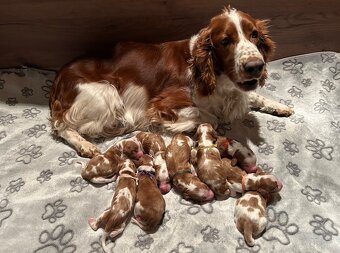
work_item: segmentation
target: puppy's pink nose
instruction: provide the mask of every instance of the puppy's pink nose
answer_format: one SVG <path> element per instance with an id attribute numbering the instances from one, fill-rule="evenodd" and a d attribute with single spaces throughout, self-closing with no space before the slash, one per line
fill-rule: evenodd
<path id="1" fill-rule="evenodd" d="M 141 151 L 138 151 L 136 155 L 138 159 L 144 155 L 143 151 L 139 150 Z"/>
<path id="2" fill-rule="evenodd" d="M 256 173 L 257 169 L 257 166 L 255 165 L 251 165 L 253 166 L 246 167 L 245 169 L 247 173 Z"/>
<path id="3" fill-rule="evenodd" d="M 283 183 L 281 181 L 277 181 L 278 189 L 281 190 L 283 186 Z"/>
<path id="4" fill-rule="evenodd" d="M 171 185 L 169 183 L 165 182 L 161 182 L 159 186 L 160 191 L 163 195 L 164 194 L 168 193 L 171 189 Z"/>
<path id="5" fill-rule="evenodd" d="M 212 190 L 209 190 L 205 196 L 205 200 L 212 200 L 214 198 L 214 194 Z"/>

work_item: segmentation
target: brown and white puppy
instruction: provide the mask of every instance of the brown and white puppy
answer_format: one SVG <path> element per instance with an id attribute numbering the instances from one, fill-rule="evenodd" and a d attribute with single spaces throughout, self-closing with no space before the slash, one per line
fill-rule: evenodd
<path id="1" fill-rule="evenodd" d="M 164 199 L 157 186 L 157 181 L 155 175 L 155 170 L 153 166 L 153 158 L 148 155 L 143 155 L 139 161 L 143 164 L 138 167 L 138 186 L 137 190 L 136 203 L 134 209 L 134 217 L 132 221 L 144 230 L 148 232 L 154 232 L 161 223 L 164 215 L 165 209 L 165 203 Z"/>
<path id="2" fill-rule="evenodd" d="M 169 172 L 169 174 L 175 189 L 178 192 L 182 195 L 184 199 L 189 199 L 194 201 L 201 202 L 207 201 L 213 199 L 214 193 L 210 190 L 208 186 L 201 181 L 197 176 L 195 171 L 193 167 L 190 163 L 190 159 L 192 140 L 188 137 L 181 134 L 176 134 L 172 139 L 166 151 L 166 161 Z"/>
<path id="3" fill-rule="evenodd" d="M 246 172 L 242 170 L 238 167 L 232 165 L 232 160 L 226 158 L 222 158 L 222 167 L 226 170 L 227 174 L 227 179 L 230 191 L 230 196 L 235 197 L 237 192 L 239 193 L 243 193 L 247 191 L 259 191 L 261 194 L 264 191 L 271 193 L 279 192 L 283 186 L 282 182 L 278 180 L 275 176 L 269 174 L 258 168 L 257 169 L 256 173 L 251 173 L 247 174 Z"/>
<path id="4" fill-rule="evenodd" d="M 227 171 L 223 168 L 221 159 L 219 151 L 214 144 L 216 140 L 217 136 L 216 132 L 210 124 L 201 124 L 198 128 L 196 134 L 198 143 L 197 152 L 197 174 L 200 180 L 207 184 L 214 193 L 218 199 L 224 199 L 230 196 L 230 192 L 227 180 Z"/>
<path id="5" fill-rule="evenodd" d="M 122 153 L 116 146 L 112 146 L 103 154 L 95 156 L 91 159 L 89 161 L 86 166 L 83 166 L 81 173 L 82 178 L 89 181 L 93 183 L 109 183 L 115 181 L 119 170 L 118 164 L 122 161 Z"/>
<path id="6" fill-rule="evenodd" d="M 142 147 L 142 146 L 138 139 L 135 136 L 127 139 L 123 139 L 117 142 L 115 145 L 119 150 L 130 159 L 134 161 L 134 162 L 138 160 L 144 153 Z"/>
<path id="7" fill-rule="evenodd" d="M 144 152 L 154 157 L 154 167 L 156 171 L 156 177 L 158 181 L 159 188 L 162 194 L 165 194 L 171 190 L 171 186 L 168 171 L 165 160 L 165 154 L 166 146 L 164 141 L 161 135 L 155 133 L 145 132 L 139 132 L 136 136 L 143 148 Z"/>
<path id="8" fill-rule="evenodd" d="M 256 157 L 253 151 L 239 142 L 235 140 L 222 136 L 218 136 L 216 141 L 216 145 L 218 149 L 220 152 L 222 158 L 231 158 L 232 160 L 232 164 L 233 166 L 237 164 L 237 165 L 248 173 L 252 173 L 256 172 L 257 169 L 256 164 Z"/>
<path id="9" fill-rule="evenodd" d="M 105 230 L 105 236 L 103 236 L 101 241 L 103 249 L 105 249 L 106 243 L 107 238 L 113 239 L 121 233 L 122 233 L 127 223 L 127 221 L 130 216 L 135 202 L 136 192 L 136 169 L 134 164 L 131 160 L 127 159 L 119 164 L 119 177 L 115 192 L 112 199 L 111 203 L 111 207 L 103 212 L 97 219 L 92 217 L 87 220 L 92 229 L 96 231 L 99 227 Z"/>
<path id="10" fill-rule="evenodd" d="M 245 193 L 242 197 L 237 200 L 235 205 L 234 212 L 234 221 L 238 230 L 243 234 L 246 242 L 249 246 L 254 246 L 255 243 L 252 235 L 256 236 L 260 235 L 265 229 L 267 224 L 266 212 L 266 208 L 268 203 L 266 196 L 262 196 L 259 192 L 254 191 L 250 191 Z"/>

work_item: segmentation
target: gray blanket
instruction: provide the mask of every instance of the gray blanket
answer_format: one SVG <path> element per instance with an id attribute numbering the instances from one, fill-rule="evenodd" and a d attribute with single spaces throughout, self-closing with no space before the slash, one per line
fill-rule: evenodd
<path id="1" fill-rule="evenodd" d="M 279 118 L 253 111 L 242 120 L 220 126 L 219 132 L 249 145 L 257 155 L 259 166 L 275 175 L 284 182 L 284 187 L 280 194 L 281 198 L 268 208 L 268 225 L 266 231 L 256 242 L 255 248 L 247 247 L 233 220 L 233 210 L 235 199 L 216 201 L 203 205 L 193 204 L 182 199 L 172 191 L 165 196 L 167 208 L 163 223 L 155 234 L 147 234 L 134 224 L 129 224 L 122 235 L 115 242 L 108 245 L 112 252 L 169 252 L 173 253 L 214 252 L 340 252 L 339 232 L 340 228 L 340 191 L 340 156 L 340 53 L 322 52 L 274 61 L 269 66 L 269 79 L 259 93 L 293 107 L 296 113 L 291 118 Z M 48 96 L 55 73 L 31 68 L 0 70 L 0 242 L 0 252 L 103 252 L 99 242 L 103 232 L 91 230 L 87 223 L 88 216 L 97 216 L 108 206 L 116 183 L 101 186 L 92 185 L 82 179 L 75 161 L 87 161 L 79 157 L 73 149 L 50 135 Z M 98 144 L 103 150 L 116 141 L 99 139 Z"/>

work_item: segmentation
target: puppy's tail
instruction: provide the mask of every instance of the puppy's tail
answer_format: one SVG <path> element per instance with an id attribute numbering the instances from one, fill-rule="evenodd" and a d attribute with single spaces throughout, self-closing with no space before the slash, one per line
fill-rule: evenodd
<path id="1" fill-rule="evenodd" d="M 111 251 L 110 249 L 107 245 L 108 237 L 108 233 L 104 232 L 100 239 L 101 245 L 102 248 L 105 253 L 110 253 Z"/>
<path id="2" fill-rule="evenodd" d="M 246 221 L 244 224 L 244 237 L 247 244 L 249 246 L 253 247 L 255 244 L 254 240 L 252 236 L 253 228 L 251 223 Z"/>

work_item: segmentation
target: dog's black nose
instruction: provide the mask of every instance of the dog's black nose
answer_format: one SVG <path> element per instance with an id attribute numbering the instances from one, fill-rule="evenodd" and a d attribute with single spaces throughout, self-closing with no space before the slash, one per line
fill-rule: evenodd
<path id="1" fill-rule="evenodd" d="M 247 74 L 251 75 L 256 77 L 260 75 L 262 71 L 264 66 L 264 62 L 262 60 L 258 59 L 254 60 L 252 60 L 245 63 L 244 65 L 244 69 Z"/>

